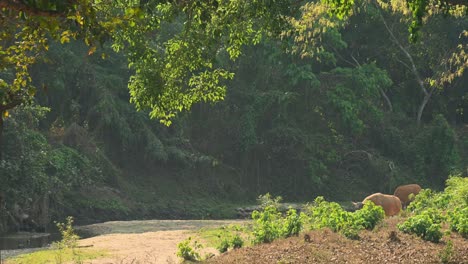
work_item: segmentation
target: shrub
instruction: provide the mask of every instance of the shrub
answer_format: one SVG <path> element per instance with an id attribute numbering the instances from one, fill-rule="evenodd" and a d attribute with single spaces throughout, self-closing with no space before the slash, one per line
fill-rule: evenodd
<path id="1" fill-rule="evenodd" d="M 217 246 L 217 250 L 221 253 L 223 253 L 227 251 L 228 251 L 230 244 L 228 240 L 227 239 L 223 239 L 219 245 Z"/>
<path id="2" fill-rule="evenodd" d="M 370 230 L 374 229 L 374 228 L 379 222 L 383 220 L 385 216 L 385 212 L 381 206 L 377 206 L 372 202 L 367 200 L 364 204 L 363 208 L 355 212 L 355 221 L 357 225 L 360 225 L 364 228 Z"/>
<path id="3" fill-rule="evenodd" d="M 317 197 L 314 202 L 314 205 L 309 209 L 310 221 L 312 229 L 324 228 L 325 227 L 330 228 L 333 232 L 338 232 L 351 239 L 359 239 L 359 231 L 364 228 L 373 229 L 377 223 L 381 221 L 384 217 L 384 213 L 382 208 L 371 203 L 366 203 L 363 209 L 359 210 L 354 213 L 348 212 L 342 209 L 342 208 L 339 204 L 332 202 L 326 202 L 323 197 Z"/>
<path id="4" fill-rule="evenodd" d="M 253 229 L 253 234 L 254 238 L 253 240 L 253 244 L 266 243 L 272 242 L 276 238 L 280 237 L 280 230 L 281 224 L 280 220 L 281 218 L 281 214 L 274 205 L 269 205 L 264 208 L 264 210 L 260 212 L 255 210 L 252 214 L 252 219 L 254 220 Z"/>
<path id="5" fill-rule="evenodd" d="M 451 176 L 446 182 L 447 188 L 446 186 L 445 192 L 450 194 L 453 198 L 452 199 L 451 204 L 456 207 L 457 206 L 468 207 L 468 177 L 455 176 Z"/>
<path id="6" fill-rule="evenodd" d="M 54 246 L 60 249 L 65 248 L 72 248 L 70 249 L 76 248 L 79 237 L 75 232 L 73 228 L 73 224 L 74 220 L 72 216 L 68 216 L 66 219 L 66 223 L 57 223 L 56 221 L 56 225 L 62 237 L 62 240 L 58 242 L 55 242 Z"/>
<path id="7" fill-rule="evenodd" d="M 200 254 L 196 251 L 202 248 L 202 245 L 196 241 L 194 241 L 191 245 L 191 237 L 189 237 L 189 238 L 185 240 L 177 245 L 178 249 L 177 253 L 176 254 L 177 256 L 183 258 L 184 260 L 195 261 L 201 261 Z"/>
<path id="8" fill-rule="evenodd" d="M 79 236 L 75 232 L 73 228 L 73 223 L 74 221 L 72 216 L 68 216 L 65 223 L 59 223 L 55 222 L 58 229 L 62 237 L 60 241 L 52 243 L 52 247 L 56 249 L 56 253 L 54 257 L 56 263 L 62 263 L 64 258 L 64 249 L 71 249 L 74 257 L 76 256 L 75 252 L 75 248 L 77 247 Z"/>
<path id="9" fill-rule="evenodd" d="M 446 245 L 442 251 L 439 254 L 440 259 L 442 263 L 450 263 L 450 261 L 452 257 L 454 252 L 453 248 L 453 244 L 452 241 L 448 241 Z"/>
<path id="10" fill-rule="evenodd" d="M 282 197 L 280 196 L 274 197 L 269 193 L 264 194 L 266 195 L 259 195 L 258 199 L 257 197 L 257 202 L 260 204 L 261 208 L 266 208 L 267 206 L 271 206 L 277 208 L 278 208 L 281 201 L 282 201 Z"/>
<path id="11" fill-rule="evenodd" d="M 253 230 L 253 244 L 268 243 L 280 237 L 287 237 L 298 234 L 302 229 L 303 223 L 305 216 L 304 214 L 299 215 L 296 210 L 292 209 L 289 210 L 284 218 L 277 208 L 278 208 L 281 197 L 274 198 L 269 194 L 259 196 L 258 202 L 259 201 L 263 209 L 262 211 L 255 211 L 251 214 L 254 221 Z"/>
<path id="12" fill-rule="evenodd" d="M 452 199 L 451 195 L 445 192 L 443 193 L 438 193 L 433 191 L 429 189 L 424 189 L 416 196 L 414 201 L 407 207 L 407 210 L 412 212 L 418 214 L 430 208 L 439 209 L 446 209 L 449 205 L 449 204 Z"/>
<path id="13" fill-rule="evenodd" d="M 466 207 L 462 209 L 461 207 L 456 207 L 453 211 L 449 211 L 448 214 L 448 218 L 450 225 L 451 230 L 454 231 L 458 232 L 459 234 L 465 238 L 468 238 L 468 207 Z"/>
<path id="14" fill-rule="evenodd" d="M 433 210 L 429 210 L 421 213 L 421 214 L 413 216 L 409 218 L 403 223 L 398 225 L 398 228 L 402 231 L 406 233 L 411 233 L 415 234 L 419 236 L 425 240 L 437 243 L 442 238 L 443 234 L 440 229 L 441 229 L 440 221 L 441 222 L 443 218 L 437 211 Z"/>
<path id="15" fill-rule="evenodd" d="M 296 210 L 295 209 L 292 209 L 288 210 L 287 215 L 282 222 L 281 235 L 283 237 L 289 237 L 293 235 L 297 236 L 302 229 L 302 226 L 301 215 L 298 215 Z"/>
<path id="16" fill-rule="evenodd" d="M 236 235 L 236 237 L 235 235 L 231 241 L 231 243 L 232 247 L 236 249 L 237 248 L 241 248 L 243 246 L 244 242 L 242 238 L 238 235 Z"/>
<path id="17" fill-rule="evenodd" d="M 327 227 L 331 229 L 332 231 L 337 232 L 341 230 L 347 221 L 349 221 L 351 217 L 351 213 L 344 211 L 338 203 L 325 201 L 323 197 L 319 196 L 314 200 L 314 204 L 309 210 L 310 220 L 312 229 L 317 229 Z"/>

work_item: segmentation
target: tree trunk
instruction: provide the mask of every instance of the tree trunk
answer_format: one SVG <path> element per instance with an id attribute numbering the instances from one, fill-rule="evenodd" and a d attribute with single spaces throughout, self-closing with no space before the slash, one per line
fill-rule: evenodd
<path id="1" fill-rule="evenodd" d="M 386 94 L 384 90 L 383 89 L 379 89 L 381 94 L 384 98 L 386 102 L 390 112 L 393 112 L 393 107 L 391 102 L 389 98 Z"/>
<path id="2" fill-rule="evenodd" d="M 435 88 L 432 88 L 430 92 L 426 94 L 425 95 L 421 104 L 418 110 L 417 119 L 417 125 L 419 126 L 421 122 L 423 112 L 429 100 L 432 95 Z"/>
<path id="3" fill-rule="evenodd" d="M 423 101 L 420 106 L 418 111 L 417 120 L 417 125 L 420 125 L 421 120 L 424 109 L 432 95 L 435 88 L 434 87 L 429 91 L 425 88 L 424 82 L 419 73 L 415 63 L 412 56 L 409 52 L 398 40 L 390 28 L 382 15 L 379 9 L 379 14 L 382 21 L 392 40 L 400 49 L 407 58 L 410 63 L 410 66 L 402 62 L 402 64 L 409 68 L 412 71 L 419 86 L 424 95 Z"/>

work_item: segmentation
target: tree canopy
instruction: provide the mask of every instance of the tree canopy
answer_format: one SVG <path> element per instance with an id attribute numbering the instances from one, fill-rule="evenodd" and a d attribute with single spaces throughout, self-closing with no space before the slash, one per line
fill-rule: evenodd
<path id="1" fill-rule="evenodd" d="M 89 46 L 88 55 L 95 53 L 100 46 L 110 43 L 114 50 L 123 52 L 127 55 L 129 67 L 133 73 L 129 83 L 130 99 L 138 109 L 150 109 L 150 116 L 168 125 L 178 112 L 190 109 L 195 102 L 217 102 L 225 97 L 226 80 L 232 79 L 233 75 L 228 69 L 220 67 L 215 58 L 224 52 L 230 60 L 238 59 L 244 45 L 257 44 L 264 35 L 275 38 L 291 28 L 290 19 L 297 16 L 302 5 L 317 5 L 306 1 L 286 0 L 222 1 L 218 0 L 202 1 L 165 1 L 125 0 L 116 1 L 94 0 L 47 1 L 31 0 L 1 0 L 0 5 L 0 62 L 0 110 L 5 116 L 8 109 L 29 100 L 38 88 L 32 86 L 28 70 L 31 65 L 37 62 L 48 48 L 50 38 L 64 43 L 74 39 L 82 39 Z M 466 2 L 457 0 L 407 1 L 407 7 L 399 0 L 386 1 L 378 0 L 380 6 L 390 5 L 404 12 L 411 12 L 413 18 L 410 28 L 411 37 L 418 33 L 424 17 L 430 16 L 438 10 L 454 15 L 466 14 Z M 326 9 L 302 9 L 309 14 L 304 17 L 313 17 L 327 9 L 342 19 L 357 11 L 366 1 L 347 1 L 323 0 Z M 167 25 L 175 25 L 168 30 Z"/>

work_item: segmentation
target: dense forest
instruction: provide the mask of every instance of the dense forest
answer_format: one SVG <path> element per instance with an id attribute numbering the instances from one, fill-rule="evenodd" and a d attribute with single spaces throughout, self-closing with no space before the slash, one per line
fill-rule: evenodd
<path id="1" fill-rule="evenodd" d="M 233 45 L 239 49 L 208 48 L 195 51 L 194 46 L 205 43 L 190 43 L 193 57 L 174 54 L 173 65 L 163 69 L 174 74 L 174 79 L 186 80 L 176 62 L 197 60 L 197 53 L 210 53 L 210 67 L 227 71 L 218 73 L 225 90 L 215 82 L 213 93 L 196 90 L 192 104 L 171 105 L 169 100 L 186 100 L 171 94 L 157 94 L 169 107 L 184 110 L 176 115 L 167 115 L 148 98 L 152 86 L 177 87 L 178 81 L 164 83 L 150 77 L 160 66 L 157 60 L 139 65 L 148 51 L 122 41 L 103 41 L 95 46 L 61 33 L 57 39 L 52 38 L 38 60 L 27 69 L 34 92 L 28 98 L 8 111 L 2 109 L 2 126 L 0 155 L 0 193 L 3 198 L 0 231 L 13 230 L 28 221 L 36 228 L 48 225 L 52 221 L 73 214 L 79 223 L 116 219 L 157 218 L 225 218 L 234 216 L 236 205 L 253 203 L 257 196 L 268 192 L 285 197 L 285 201 L 309 201 L 319 195 L 335 201 L 359 200 L 373 192 L 391 193 L 398 184 L 418 183 L 425 188 L 442 189 L 449 174 L 467 175 L 468 146 L 468 76 L 464 71 L 467 65 L 468 21 L 466 6 L 425 14 L 424 23 L 415 29 L 414 18 L 401 1 L 361 1 L 342 19 L 328 12 L 321 2 L 295 1 L 301 4 L 294 10 L 288 9 L 289 16 L 282 21 L 286 26 L 275 28 L 261 22 L 263 17 L 273 25 L 278 21 L 265 15 L 279 10 L 250 10 L 260 18 L 253 22 L 254 27 L 267 27 L 270 32 L 246 41 L 256 45 Z M 174 35 L 186 34 L 184 13 L 171 14 L 171 19 L 164 23 L 148 45 L 164 48 Z M 6 81 L 15 79 L 7 64 L 0 72 L 1 98 L 7 95 Z M 134 42 L 144 42 L 137 29 L 133 34 Z M 239 24 L 232 34 L 248 29 Z M 1 35 L 0 43 L 6 47 L 9 40 Z M 418 37 L 410 37 L 408 30 L 417 31 Z M 1 48 L 0 58 L 6 57 L 5 48 Z M 203 75 L 196 75 L 203 83 Z"/>

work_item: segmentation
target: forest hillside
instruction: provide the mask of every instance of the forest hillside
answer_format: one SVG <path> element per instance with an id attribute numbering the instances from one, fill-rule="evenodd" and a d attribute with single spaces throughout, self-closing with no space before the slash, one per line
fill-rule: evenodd
<path id="1" fill-rule="evenodd" d="M 310 201 L 319 195 L 334 201 L 359 201 L 373 192 L 391 193 L 399 184 L 416 183 L 439 191 L 450 174 L 467 175 L 468 154 L 468 76 L 456 61 L 466 62 L 466 45 L 468 41 L 466 7 L 459 13 L 433 13 L 418 30 L 419 38 L 410 41 L 408 30 L 413 21 L 411 15 L 396 8 L 372 4 L 359 6 L 345 21 L 328 14 L 319 3 L 305 1 L 304 6 L 289 16 L 288 27 L 276 29 L 277 37 L 266 34 L 252 45 L 240 45 L 237 57 L 222 48 L 199 51 L 212 54 L 211 67 L 234 73 L 220 81 L 226 88 L 225 93 L 208 93 L 190 106 L 167 106 L 184 110 L 168 122 L 151 100 L 143 100 L 153 92 L 140 84 L 177 88 L 177 83 L 162 83 L 159 78 L 151 79 L 159 64 L 141 66 L 135 56 L 145 51 L 129 44 L 128 52 L 117 53 L 119 42 L 105 42 L 91 48 L 81 41 L 63 34 L 49 43 L 40 60 L 29 68 L 33 92 L 28 100 L 2 113 L 3 126 L 0 162 L 0 193 L 3 198 L 0 232 L 27 226 L 40 229 L 71 214 L 79 224 L 118 219 L 234 218 L 236 207 L 254 203 L 258 195 L 270 192 L 292 202 Z M 185 31 L 183 15 L 171 13 L 172 21 L 162 24 L 158 35 L 147 44 L 152 47 L 164 47 L 172 36 Z M 176 56 L 173 64 L 164 66 L 178 76 L 177 61 L 195 59 Z M 0 71 L 0 82 L 13 79 L 11 71 Z M 20 222 L 20 214 L 27 214 L 33 225 Z M 197 89 L 191 97 L 199 96 Z"/>

